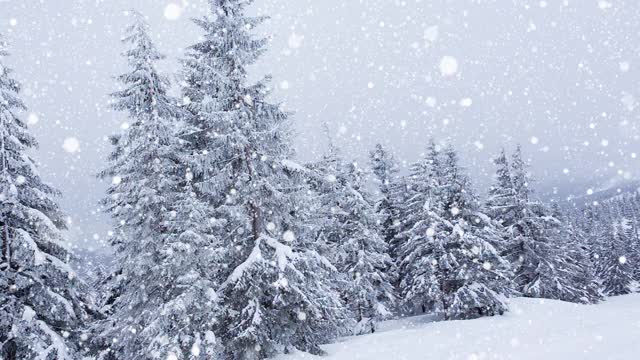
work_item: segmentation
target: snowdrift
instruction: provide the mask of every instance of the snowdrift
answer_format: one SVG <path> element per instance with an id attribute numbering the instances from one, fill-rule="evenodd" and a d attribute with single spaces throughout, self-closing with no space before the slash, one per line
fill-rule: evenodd
<path id="1" fill-rule="evenodd" d="M 387 322 L 377 334 L 347 338 L 338 343 L 325 346 L 329 357 L 318 357 L 303 353 L 281 356 L 278 360 L 314 360 L 318 359 L 337 360 L 365 359 L 370 360 L 459 360 L 507 359 L 522 360 L 567 360 L 640 359 L 640 294 L 611 298 L 598 305 L 580 305 L 551 300 L 518 298 L 511 300 L 511 311 L 504 316 L 465 321 L 434 322 L 428 317 L 418 317 Z"/>

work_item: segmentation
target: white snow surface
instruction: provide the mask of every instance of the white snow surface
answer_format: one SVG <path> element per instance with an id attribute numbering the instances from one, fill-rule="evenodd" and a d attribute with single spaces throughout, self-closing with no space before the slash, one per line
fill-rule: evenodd
<path id="1" fill-rule="evenodd" d="M 359 359 L 376 360 L 454 360 L 512 359 L 523 360 L 569 360 L 573 359 L 590 360 L 638 359 L 640 355 L 640 294 L 610 298 L 598 305 L 580 305 L 551 300 L 518 298 L 511 300 L 511 311 L 502 317 L 484 318 L 478 320 L 433 322 L 429 316 L 416 317 L 383 323 L 376 334 L 346 338 L 338 343 L 325 346 L 328 357 L 318 357 L 303 353 L 279 356 L 278 360 L 355 360 Z"/>

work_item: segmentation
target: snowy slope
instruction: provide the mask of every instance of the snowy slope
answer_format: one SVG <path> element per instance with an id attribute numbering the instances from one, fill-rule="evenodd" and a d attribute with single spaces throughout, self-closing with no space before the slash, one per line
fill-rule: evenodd
<path id="1" fill-rule="evenodd" d="M 318 359 L 337 360 L 430 360 L 460 359 L 465 360 L 498 359 L 537 360 L 573 359 L 590 360 L 640 359 L 640 294 L 612 298 L 599 305 L 586 306 L 548 300 L 532 299 L 513 299 L 511 305 L 512 312 L 502 317 L 488 318 L 468 321 L 428 322 L 427 316 L 386 323 L 384 331 L 371 335 L 349 338 L 340 343 L 326 346 L 329 357 L 317 357 L 301 353 L 280 357 L 279 360 L 314 360 Z"/>

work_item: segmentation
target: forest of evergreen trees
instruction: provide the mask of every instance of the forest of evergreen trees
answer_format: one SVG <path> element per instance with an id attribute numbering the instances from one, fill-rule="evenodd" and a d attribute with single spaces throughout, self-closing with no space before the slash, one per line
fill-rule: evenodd
<path id="1" fill-rule="evenodd" d="M 509 311 L 508 298 L 521 296 L 581 303 L 596 303 L 608 296 L 631 293 L 640 279 L 640 194 L 624 195 L 584 207 L 566 207 L 537 201 L 522 150 L 496 154 L 494 184 L 481 197 L 452 145 L 434 140 L 414 145 L 421 158 L 403 172 L 390 150 L 378 144 L 371 152 L 368 166 L 356 163 L 332 143 L 323 158 L 308 164 L 297 163 L 292 145 L 292 119 L 279 105 L 269 102 L 269 76 L 253 84 L 247 81 L 247 69 L 265 52 L 268 41 L 251 33 L 264 19 L 246 16 L 247 0 L 210 0 L 210 15 L 195 21 L 202 31 L 201 41 L 190 46 L 181 68 L 180 99 L 169 96 L 170 80 L 157 72 L 156 63 L 164 58 L 153 43 L 143 15 L 136 14 L 124 40 L 129 71 L 119 76 L 120 90 L 112 94 L 112 107 L 129 116 L 131 128 L 112 137 L 113 150 L 101 175 L 110 185 L 102 204 L 113 220 L 115 265 L 93 288 L 77 277 L 69 264 L 74 255 L 63 245 L 65 218 L 55 199 L 61 194 L 43 182 L 36 163 L 28 153 L 38 145 L 19 115 L 26 109 L 11 71 L 0 62 L 0 228 L 2 232 L 0 268 L 0 359 L 262 359 L 296 350 L 322 354 L 321 346 L 342 336 L 375 332 L 381 320 L 429 312 L 447 320 L 497 316 Z M 0 40 L 0 59 L 8 56 L 7 45 Z"/>

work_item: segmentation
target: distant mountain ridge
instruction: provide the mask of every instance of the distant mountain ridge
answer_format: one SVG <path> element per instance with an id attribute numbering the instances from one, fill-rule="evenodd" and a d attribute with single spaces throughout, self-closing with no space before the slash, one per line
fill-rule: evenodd
<path id="1" fill-rule="evenodd" d="M 583 208 L 593 204 L 594 202 L 601 203 L 628 195 L 633 195 L 640 192 L 640 180 L 632 180 L 606 187 L 600 190 L 594 190 L 593 193 L 570 198 L 567 202 L 577 208 Z"/>

